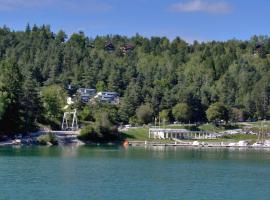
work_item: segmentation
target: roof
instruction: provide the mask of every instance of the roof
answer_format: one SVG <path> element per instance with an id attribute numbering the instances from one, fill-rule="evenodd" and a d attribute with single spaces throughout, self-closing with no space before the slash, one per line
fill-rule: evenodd
<path id="1" fill-rule="evenodd" d="M 95 89 L 87 88 L 80 88 L 79 87 L 78 92 L 82 94 L 82 93 L 85 94 L 89 94 L 94 93 L 97 91 Z"/>
<path id="2" fill-rule="evenodd" d="M 116 92 L 104 92 L 101 94 L 108 95 L 118 95 L 118 93 Z"/>

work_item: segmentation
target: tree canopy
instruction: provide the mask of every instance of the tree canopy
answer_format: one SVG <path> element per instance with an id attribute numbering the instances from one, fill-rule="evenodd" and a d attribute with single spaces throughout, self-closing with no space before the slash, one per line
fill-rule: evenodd
<path id="1" fill-rule="evenodd" d="M 175 119 L 181 122 L 186 122 L 190 121 L 192 113 L 192 112 L 189 106 L 185 103 L 180 103 L 176 105 L 175 105 L 172 110 L 172 113 Z"/>
<path id="2" fill-rule="evenodd" d="M 207 118 L 209 121 L 213 121 L 217 122 L 223 120 L 227 122 L 229 118 L 229 112 L 227 108 L 224 104 L 218 102 L 213 104 L 207 109 L 206 114 L 207 114 Z"/>
<path id="3" fill-rule="evenodd" d="M 35 123 L 50 117 L 54 120 L 62 115 L 62 100 L 65 96 L 64 88 L 69 84 L 84 87 L 95 88 L 99 91 L 110 90 L 120 93 L 120 105 L 116 107 L 115 115 L 118 123 L 127 123 L 140 115 L 138 110 L 141 105 L 150 105 L 152 116 L 158 116 L 161 111 L 166 110 L 170 113 L 177 108 L 179 103 L 186 103 L 180 107 L 185 116 L 174 115 L 174 120 L 206 121 L 215 119 L 208 113 L 215 110 L 217 101 L 223 104 L 229 109 L 239 107 L 244 114 L 240 117 L 244 119 L 270 119 L 270 86 L 269 82 L 270 72 L 270 38 L 266 36 L 254 36 L 249 40 L 243 41 L 234 39 L 223 42 L 214 41 L 189 44 L 178 37 L 171 41 L 165 37 L 154 37 L 148 38 L 138 35 L 131 37 L 115 35 L 98 36 L 94 38 L 87 37 L 83 32 L 75 33 L 68 37 L 64 31 L 52 32 L 49 26 L 44 25 L 39 27 L 35 25 L 33 27 L 27 26 L 26 31 L 13 31 L 6 27 L 0 28 L 0 124 L 2 132 L 18 131 L 26 129 L 33 129 Z M 54 90 L 56 86 L 60 88 L 57 93 Z M 144 122 L 150 121 L 148 117 Z M 210 107 L 210 111 L 205 111 Z M 41 119 L 38 115 L 42 115 Z"/>

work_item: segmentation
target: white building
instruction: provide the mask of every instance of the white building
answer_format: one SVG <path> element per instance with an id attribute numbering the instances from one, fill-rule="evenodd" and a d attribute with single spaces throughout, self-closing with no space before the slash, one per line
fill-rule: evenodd
<path id="1" fill-rule="evenodd" d="M 215 134 L 207 132 L 201 131 L 192 131 L 185 129 L 170 129 L 154 128 L 150 128 L 149 131 L 149 138 L 160 139 L 211 139 L 216 138 Z"/>

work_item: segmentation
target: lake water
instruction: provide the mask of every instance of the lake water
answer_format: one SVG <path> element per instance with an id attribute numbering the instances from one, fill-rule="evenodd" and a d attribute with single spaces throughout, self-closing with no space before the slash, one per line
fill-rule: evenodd
<path id="1" fill-rule="evenodd" d="M 158 199 L 192 199 L 206 200 L 233 199 L 237 200 L 248 199 L 266 200 L 270 198 L 270 151 L 264 150 L 257 150 L 237 149 L 233 150 L 225 149 L 171 148 L 154 147 L 150 148 L 130 148 L 126 149 L 119 147 L 82 147 L 78 148 L 64 147 L 29 147 L 27 148 L 0 148 L 0 199 L 6 200 L 13 199 L 31 200 L 44 199 L 66 200 L 107 199 L 119 200 Z"/>

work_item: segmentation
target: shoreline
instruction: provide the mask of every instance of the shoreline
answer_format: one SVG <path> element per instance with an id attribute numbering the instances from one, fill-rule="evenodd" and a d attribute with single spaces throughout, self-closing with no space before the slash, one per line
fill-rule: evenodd
<path id="1" fill-rule="evenodd" d="M 168 142 L 164 143 L 148 141 L 129 141 L 129 146 L 136 147 L 151 147 L 155 146 L 160 147 L 184 147 L 211 148 L 238 148 L 257 149 L 270 149 L 270 146 L 263 146 L 245 145 L 230 145 L 230 143 L 226 142 L 213 142 L 194 144 L 191 142 L 182 143 L 176 142 L 171 142 L 173 143 Z"/>
<path id="2" fill-rule="evenodd" d="M 231 149 L 233 148 L 238 149 L 270 149 L 270 146 L 264 146 L 244 145 L 231 145 L 227 142 L 216 142 L 200 143 L 196 144 L 196 145 L 191 142 L 162 142 L 164 143 L 153 141 L 146 141 L 138 140 L 136 141 L 128 141 L 128 143 L 126 146 L 124 143 L 118 142 L 98 143 L 84 143 L 79 145 L 75 144 L 61 145 L 49 145 L 29 144 L 15 144 L 11 141 L 0 142 L 0 148 L 3 147 L 22 147 L 41 146 L 45 147 L 58 146 L 70 146 L 75 147 L 84 146 L 88 147 L 105 146 L 123 146 L 124 148 L 133 147 L 184 147 L 205 148 L 210 148 Z"/>

